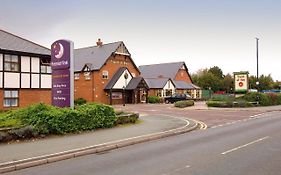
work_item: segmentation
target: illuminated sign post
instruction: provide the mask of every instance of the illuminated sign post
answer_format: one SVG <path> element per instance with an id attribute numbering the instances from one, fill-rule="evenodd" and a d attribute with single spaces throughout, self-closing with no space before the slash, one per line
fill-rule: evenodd
<path id="1" fill-rule="evenodd" d="M 250 73 L 247 72 L 234 72 L 234 77 L 235 93 L 242 94 L 244 94 L 248 92 L 249 86 L 248 74 Z"/>
<path id="2" fill-rule="evenodd" d="M 59 107 L 74 107 L 74 77 L 73 49 L 73 45 L 74 45 L 72 41 L 64 40 L 59 40 L 54 42 L 51 46 L 51 57 L 52 79 L 52 105 Z"/>

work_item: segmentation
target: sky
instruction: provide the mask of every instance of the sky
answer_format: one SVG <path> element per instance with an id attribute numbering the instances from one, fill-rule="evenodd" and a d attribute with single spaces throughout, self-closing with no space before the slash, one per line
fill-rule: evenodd
<path id="1" fill-rule="evenodd" d="M 242 71 L 249 71 L 250 75 L 256 76 L 256 37 L 259 37 L 259 74 L 271 75 L 273 79 L 281 81 L 281 71 L 280 67 L 281 57 L 281 0 L 47 0 L 0 0 L 0 28 L 49 48 L 53 42 L 59 39 L 68 39 L 73 41 L 76 49 L 95 45 L 98 38 L 107 43 L 123 41 L 131 54 L 133 59 L 138 66 L 152 64 L 185 61 L 191 75 L 201 69 L 217 66 L 221 68 L 224 74 Z"/>

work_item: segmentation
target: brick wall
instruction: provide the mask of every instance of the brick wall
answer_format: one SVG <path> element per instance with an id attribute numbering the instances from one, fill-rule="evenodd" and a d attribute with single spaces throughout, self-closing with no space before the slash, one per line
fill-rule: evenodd
<path id="1" fill-rule="evenodd" d="M 93 101 L 93 71 L 91 74 L 91 79 L 89 80 L 85 79 L 84 72 L 80 73 L 79 78 L 78 80 L 74 80 L 74 99 L 81 98 L 85 99 L 88 103 L 89 102 Z"/>
<path id="2" fill-rule="evenodd" d="M 183 69 L 179 69 L 179 70 L 176 75 L 175 80 L 181 80 L 186 82 L 187 83 L 192 83 L 191 78 L 187 72 L 187 71 Z"/>
<path id="3" fill-rule="evenodd" d="M 51 104 L 51 90 L 49 89 L 20 89 L 19 91 L 19 108 L 20 108 L 28 106 L 32 104 L 40 103 Z M 3 95 L 3 91 L 1 88 L 0 93 L 0 109 L 3 110 L 9 110 L 14 108 L 18 108 L 18 107 L 3 107 L 3 100 L 4 102 Z"/>
<path id="4" fill-rule="evenodd" d="M 40 89 L 36 90 L 24 89 L 20 89 L 19 92 L 19 107 L 24 107 L 33 104 L 40 103 L 51 104 L 51 90 L 45 89 L 47 90 Z"/>
<path id="5" fill-rule="evenodd" d="M 150 89 L 148 92 L 148 96 L 157 96 L 157 90 L 159 89 Z"/>
<path id="6" fill-rule="evenodd" d="M 111 56 L 100 70 L 94 71 L 91 72 L 91 80 L 85 80 L 84 74 L 80 72 L 79 80 L 74 80 L 74 93 L 75 99 L 79 98 L 83 98 L 87 100 L 89 102 L 97 102 L 107 104 L 110 104 L 109 93 L 104 91 L 104 88 L 118 70 L 119 68 L 123 67 L 127 67 L 130 72 L 135 74 L 135 76 L 139 76 L 139 72 L 138 71 L 134 66 L 132 60 L 126 56 L 121 55 L 117 55 L 115 56 Z M 103 79 L 102 75 L 103 71 L 108 71 L 108 79 Z M 122 101 L 114 100 L 113 103 L 118 104 L 122 103 Z"/>

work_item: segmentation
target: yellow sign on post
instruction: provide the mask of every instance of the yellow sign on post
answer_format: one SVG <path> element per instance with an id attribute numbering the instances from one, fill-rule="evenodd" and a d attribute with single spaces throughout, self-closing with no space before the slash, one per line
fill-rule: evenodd
<path id="1" fill-rule="evenodd" d="M 234 72 L 234 79 L 235 93 L 243 93 L 243 94 L 248 92 L 249 87 L 249 83 L 248 74 L 250 74 L 246 71 L 244 72 Z"/>

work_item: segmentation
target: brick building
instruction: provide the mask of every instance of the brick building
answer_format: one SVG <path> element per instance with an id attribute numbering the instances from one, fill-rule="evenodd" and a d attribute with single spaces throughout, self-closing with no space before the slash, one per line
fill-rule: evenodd
<path id="1" fill-rule="evenodd" d="M 134 103 L 138 103 L 141 101 L 146 101 L 145 95 L 148 89 L 147 85 L 143 78 L 139 76 L 140 72 L 138 68 L 133 61 L 128 50 L 122 41 L 107 44 L 103 44 L 99 39 L 96 46 L 78 49 L 74 51 L 75 68 L 74 83 L 75 87 L 74 89 L 75 99 L 82 98 L 92 102 L 100 102 L 106 104 Z"/>
<path id="2" fill-rule="evenodd" d="M 146 102 L 147 95 L 156 95 L 163 97 L 176 93 L 188 93 L 195 98 L 200 98 L 201 94 L 200 88 L 192 84 L 192 81 L 187 68 L 184 62 L 167 63 L 161 64 L 142 66 L 138 69 L 125 45 L 122 41 L 107 44 L 103 44 L 99 39 L 97 43 L 98 45 L 74 50 L 74 67 L 75 71 L 74 80 L 74 93 L 75 99 L 79 98 L 83 98 L 90 102 L 97 102 L 107 104 L 134 103 Z M 51 84 L 50 49 L 44 47 L 0 29 L 0 110 L 26 106 L 35 103 L 44 102 L 42 103 L 51 104 Z"/>
<path id="3" fill-rule="evenodd" d="M 188 93 L 192 98 L 196 99 L 200 99 L 202 95 L 202 91 L 201 88 L 193 84 L 192 80 L 187 68 L 186 64 L 183 62 L 171 62 L 173 63 L 168 63 L 156 64 L 140 66 L 139 69 L 141 71 L 141 75 L 145 80 L 148 84 L 149 88 L 149 90 L 148 94 L 151 96 L 156 96 L 163 97 L 172 95 L 174 93 Z"/>
<path id="4" fill-rule="evenodd" d="M 44 103 L 50 104 L 51 100 L 51 75 L 50 60 L 51 58 L 49 49 L 10 33 L 0 29 L 0 110 L 6 109 L 10 109 L 16 107 L 23 107 L 35 103 L 43 102 Z"/>
<path id="5" fill-rule="evenodd" d="M 78 49 L 74 50 L 75 83 L 74 92 L 75 98 L 83 98 L 90 102 L 98 102 L 108 104 L 133 103 L 138 103 L 141 101 L 146 101 L 146 97 L 148 86 L 142 77 L 139 77 L 140 72 L 131 57 L 131 55 L 122 41 L 107 44 L 103 44 L 99 39 L 96 46 Z M 22 107 L 41 102 L 47 104 L 51 104 L 51 84 L 50 49 L 44 47 L 25 39 L 0 29 L 0 110 L 5 110 L 17 107 Z"/>

